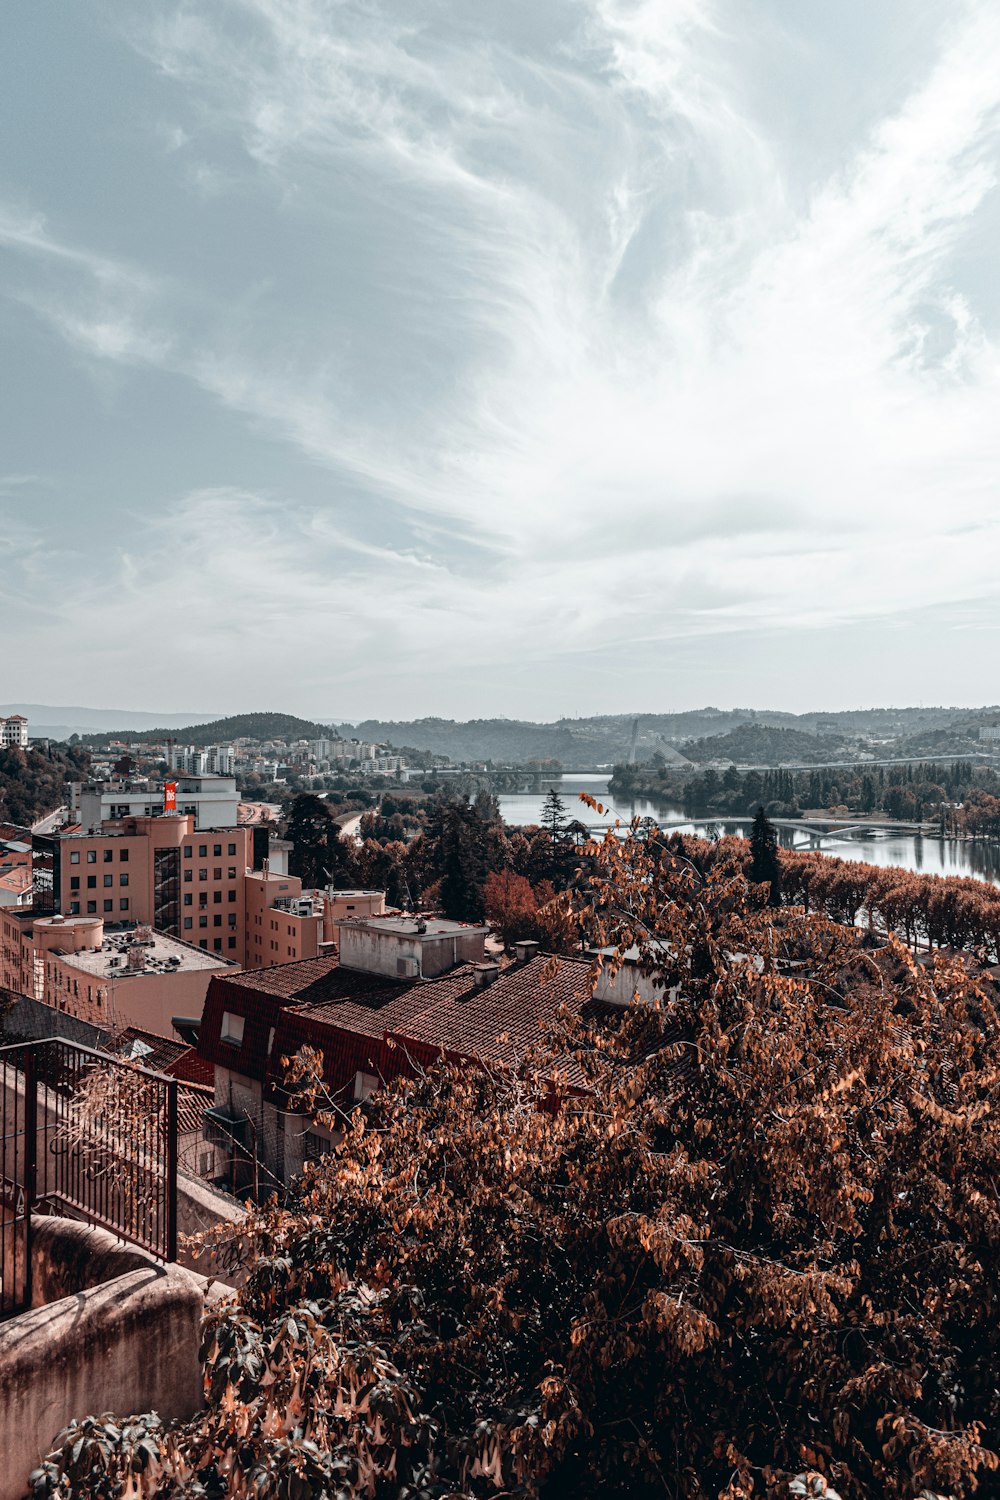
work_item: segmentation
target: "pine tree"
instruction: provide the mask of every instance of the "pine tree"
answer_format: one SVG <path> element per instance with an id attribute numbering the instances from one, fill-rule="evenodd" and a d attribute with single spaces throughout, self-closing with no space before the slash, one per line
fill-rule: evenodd
<path id="1" fill-rule="evenodd" d="M 776 906 L 781 905 L 781 873 L 777 850 L 777 836 L 761 805 L 754 819 L 751 835 L 751 859 L 750 880 L 756 884 L 769 883 L 769 905 Z"/>

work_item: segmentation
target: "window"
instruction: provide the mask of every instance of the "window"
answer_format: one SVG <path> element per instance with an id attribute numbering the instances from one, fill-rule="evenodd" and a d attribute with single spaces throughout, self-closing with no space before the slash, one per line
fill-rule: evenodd
<path id="1" fill-rule="evenodd" d="M 95 914 L 97 909 L 96 900 L 87 900 L 87 914 Z"/>
<path id="2" fill-rule="evenodd" d="M 213 927 L 221 927 L 222 923 L 222 919 L 221 915 L 217 915 L 213 917 Z"/>
<path id="3" fill-rule="evenodd" d="M 129 900 L 126 896 L 125 898 L 120 898 L 119 905 L 119 909 L 124 912 L 129 911 Z"/>
<path id="4" fill-rule="evenodd" d="M 80 913 L 80 901 L 70 901 L 70 915 L 76 915 Z"/>
<path id="5" fill-rule="evenodd" d="M 227 893 L 227 899 L 229 903 L 235 903 L 237 894 L 235 889 L 230 889 Z"/>
<path id="6" fill-rule="evenodd" d="M 113 874 L 105 874 L 103 878 L 103 884 L 105 888 L 113 886 Z"/>
<path id="7" fill-rule="evenodd" d="M 113 912 L 113 899 L 105 899 L 103 902 L 103 909 L 105 913 Z"/>
<path id="8" fill-rule="evenodd" d="M 183 926 L 184 930 L 188 930 L 192 929 L 193 923 L 192 917 L 186 916 L 183 919 Z"/>
<path id="9" fill-rule="evenodd" d="M 199 908 L 203 908 L 207 906 L 208 902 L 208 896 L 207 892 L 199 892 Z"/>
<path id="10" fill-rule="evenodd" d="M 183 856 L 186 860 L 192 858 L 193 852 L 193 846 L 185 845 L 183 848 Z"/>
<path id="11" fill-rule="evenodd" d="M 87 889 L 96 889 L 96 875 L 91 875 L 87 877 Z"/>
<path id="12" fill-rule="evenodd" d="M 230 950 L 234 950 L 237 946 L 237 941 L 235 936 L 229 936 L 227 945 Z"/>
<path id="13" fill-rule="evenodd" d="M 362 1071 L 358 1071 L 355 1078 L 354 1089 L 354 1097 L 356 1101 L 365 1101 L 379 1086 L 379 1080 L 377 1076 Z"/>
<path id="14" fill-rule="evenodd" d="M 183 897 L 183 902 L 184 906 L 191 906 L 193 903 L 193 897 L 191 893 L 185 893 Z"/>
<path id="15" fill-rule="evenodd" d="M 243 1017 L 227 1011 L 223 1013 L 221 1032 L 221 1040 L 233 1046 L 242 1046 L 245 1022 Z"/>
<path id="16" fill-rule="evenodd" d="M 216 890 L 213 894 L 213 904 L 221 904 L 222 900 L 222 893 L 220 890 Z"/>
<path id="17" fill-rule="evenodd" d="M 186 884 L 192 882 L 193 876 L 192 870 L 186 868 L 183 873 L 183 880 Z"/>
<path id="18" fill-rule="evenodd" d="M 88 849 L 86 855 L 87 863 L 97 863 L 96 850 Z"/>
<path id="19" fill-rule="evenodd" d="M 119 878 L 119 885 L 126 888 L 129 884 L 129 874 L 126 872 L 121 872 Z"/>
<path id="20" fill-rule="evenodd" d="M 70 890 L 79 890 L 80 886 L 80 876 L 72 876 L 70 879 Z"/>
<path id="21" fill-rule="evenodd" d="M 208 939 L 199 939 L 199 947 L 202 949 L 207 949 L 208 943 Z"/>
<path id="22" fill-rule="evenodd" d="M 199 846 L 199 858 L 207 858 L 207 845 L 203 844 Z"/>
<path id="23" fill-rule="evenodd" d="M 237 917 L 235 913 L 228 913 L 228 926 L 234 929 L 237 925 Z"/>
<path id="24" fill-rule="evenodd" d="M 80 864 L 80 853 L 78 850 L 70 851 L 70 864 Z"/>
<path id="25" fill-rule="evenodd" d="M 237 847 L 235 843 L 228 843 L 228 854 L 231 856 L 235 856 L 237 852 Z"/>
<path id="26" fill-rule="evenodd" d="M 207 916 L 203 915 L 199 917 L 199 928 L 207 928 L 208 922 Z"/>
<path id="27" fill-rule="evenodd" d="M 236 880 L 236 867 L 228 867 L 227 872 L 227 878 L 231 880 Z"/>
<path id="28" fill-rule="evenodd" d="M 213 951 L 221 951 L 223 946 L 221 937 L 213 939 Z"/>
<path id="29" fill-rule="evenodd" d="M 126 846 L 119 850 L 119 858 L 120 862 L 129 862 L 129 850 Z"/>
<path id="30" fill-rule="evenodd" d="M 215 867 L 213 870 L 213 879 L 216 881 L 221 881 L 223 872 L 221 867 Z"/>
<path id="31" fill-rule="evenodd" d="M 108 863 L 113 862 L 113 855 L 114 851 L 110 848 L 103 849 L 103 862 Z"/>
<path id="32" fill-rule="evenodd" d="M 217 857 L 221 856 L 222 852 L 222 844 L 214 844 L 213 847 L 213 855 Z"/>
<path id="33" fill-rule="evenodd" d="M 198 873 L 199 882 L 206 882 L 208 878 L 208 872 L 206 867 L 200 867 Z"/>

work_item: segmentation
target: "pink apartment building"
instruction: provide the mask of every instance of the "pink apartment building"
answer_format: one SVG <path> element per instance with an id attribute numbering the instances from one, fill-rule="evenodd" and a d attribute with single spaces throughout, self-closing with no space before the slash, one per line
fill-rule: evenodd
<path id="1" fill-rule="evenodd" d="M 103 825 L 101 833 L 66 833 L 59 840 L 58 910 L 66 917 L 101 917 L 105 923 L 142 923 L 248 969 L 318 956 L 322 945 L 337 942 L 340 920 L 384 913 L 384 893 L 371 891 L 303 892 L 300 878 L 269 870 L 267 859 L 255 870 L 253 829 L 245 826 L 198 830 L 192 816 L 133 817 Z"/>

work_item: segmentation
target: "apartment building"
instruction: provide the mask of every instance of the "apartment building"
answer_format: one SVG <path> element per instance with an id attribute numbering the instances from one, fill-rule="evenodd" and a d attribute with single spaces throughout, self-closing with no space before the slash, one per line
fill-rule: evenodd
<path id="1" fill-rule="evenodd" d="M 213 745 L 201 748 L 192 746 L 169 745 L 167 752 L 167 762 L 170 769 L 190 775 L 233 776 L 236 764 L 236 753 L 232 745 Z"/>
<path id="2" fill-rule="evenodd" d="M 238 966 L 189 944 L 142 926 L 127 932 L 106 932 L 102 918 L 57 916 L 35 917 L 27 934 L 32 987 L 27 992 L 35 999 L 86 1022 L 113 1030 L 132 1025 L 169 1038 L 174 1017 L 201 1017 L 210 978 Z"/>
<path id="3" fill-rule="evenodd" d="M 13 714 L 5 717 L 0 716 L 0 748 L 28 748 L 28 719 L 19 714 Z"/>
<path id="4" fill-rule="evenodd" d="M 66 917 L 102 918 L 106 923 L 143 924 L 249 969 L 317 956 L 325 945 L 338 942 L 340 921 L 384 912 L 383 891 L 341 891 L 303 892 L 300 878 L 268 868 L 266 835 L 248 825 L 198 830 L 192 814 L 173 816 L 126 817 L 105 825 L 99 832 L 67 832 L 58 839 L 58 910 Z"/>

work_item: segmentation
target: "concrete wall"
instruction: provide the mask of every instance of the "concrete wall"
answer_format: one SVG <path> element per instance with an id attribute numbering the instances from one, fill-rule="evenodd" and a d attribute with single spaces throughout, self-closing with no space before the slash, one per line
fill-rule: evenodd
<path id="1" fill-rule="evenodd" d="M 345 967 L 395 978 L 406 977 L 400 966 L 412 960 L 416 963 L 416 974 L 426 978 L 434 977 L 461 963 L 483 961 L 486 929 L 470 927 L 443 933 L 420 933 L 360 923 L 355 927 L 346 921 L 339 927 L 341 964 Z"/>
<path id="2" fill-rule="evenodd" d="M 57 1219 L 39 1219 L 33 1227 L 35 1283 L 37 1293 L 62 1296 L 0 1325 L 0 1500 L 22 1500 L 30 1471 L 42 1460 L 59 1431 L 73 1418 L 109 1411 L 125 1415 L 156 1409 L 165 1420 L 191 1416 L 202 1404 L 202 1384 L 198 1353 L 203 1297 L 197 1281 L 179 1267 L 161 1265 L 138 1249 L 123 1247 L 104 1231 Z"/>

